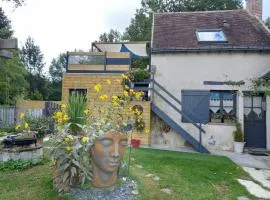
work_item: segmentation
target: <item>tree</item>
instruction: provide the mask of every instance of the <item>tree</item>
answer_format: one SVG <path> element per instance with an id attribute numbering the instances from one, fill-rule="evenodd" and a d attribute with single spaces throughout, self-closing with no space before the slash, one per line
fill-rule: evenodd
<path id="1" fill-rule="evenodd" d="M 62 88 L 62 76 L 64 71 L 67 64 L 67 56 L 65 53 L 61 53 L 58 57 L 53 59 L 50 66 L 49 71 L 50 79 L 51 81 L 49 85 L 49 92 L 48 99 L 56 101 L 61 100 Z"/>
<path id="2" fill-rule="evenodd" d="M 49 83 L 45 76 L 42 73 L 45 66 L 45 64 L 43 60 L 44 58 L 39 46 L 35 44 L 34 40 L 30 37 L 28 37 L 26 41 L 24 46 L 23 46 L 20 54 L 21 60 L 25 67 L 28 72 L 27 76 L 27 80 L 29 84 L 29 88 L 28 97 L 32 100 L 47 100 L 48 98 L 48 85 Z"/>
<path id="3" fill-rule="evenodd" d="M 210 0 L 142 0 L 141 3 L 142 7 L 136 11 L 135 17 L 131 20 L 131 24 L 127 27 L 123 37 L 124 40 L 143 41 L 147 41 L 151 40 L 152 26 L 152 12 L 172 12 L 195 11 L 218 10 L 229 10 L 242 8 L 242 0 L 214 0 L 216 1 Z"/>
<path id="4" fill-rule="evenodd" d="M 264 21 L 266 22 L 264 22 L 266 26 L 270 29 L 270 17 L 269 17 Z"/>
<path id="5" fill-rule="evenodd" d="M 50 78 L 52 81 L 53 82 L 58 82 L 62 81 L 62 75 L 65 70 L 65 68 L 67 65 L 67 57 L 66 53 L 61 53 L 57 58 L 53 58 L 53 59 L 49 68 L 49 72 Z"/>
<path id="6" fill-rule="evenodd" d="M 21 54 L 21 60 L 24 65 L 29 73 L 32 74 L 37 74 L 41 75 L 42 73 L 42 71 L 45 66 L 45 64 L 43 60 L 44 58 L 43 54 L 42 54 L 39 46 L 35 44 L 34 39 L 29 36 L 26 41 L 24 46 L 22 47 Z"/>
<path id="7" fill-rule="evenodd" d="M 102 42 L 119 42 L 121 40 L 121 36 L 122 37 L 120 32 L 116 30 L 111 29 L 108 33 L 104 33 L 99 36 L 99 41 Z"/>
<path id="8" fill-rule="evenodd" d="M 13 59 L 7 59 L 0 57 L 0 71 L 1 69 L 0 78 L 0 104 L 14 105 L 19 97 L 23 98 L 26 93 L 26 89 L 28 88 L 28 84 L 26 80 L 25 79 L 26 73 L 27 73 L 23 65 L 20 61 L 19 56 L 19 52 L 16 50 L 12 50 L 13 55 Z"/>
<path id="9" fill-rule="evenodd" d="M 16 5 L 14 6 L 17 7 L 22 6 L 25 1 L 26 0 L 1 0 L 4 1 L 12 2 Z"/>
<path id="10" fill-rule="evenodd" d="M 11 38 L 11 37 L 13 34 L 12 27 L 11 29 L 10 19 L 9 21 L 7 17 L 6 17 L 4 12 L 2 8 L 0 6 L 0 38 L 3 39 L 7 39 Z"/>

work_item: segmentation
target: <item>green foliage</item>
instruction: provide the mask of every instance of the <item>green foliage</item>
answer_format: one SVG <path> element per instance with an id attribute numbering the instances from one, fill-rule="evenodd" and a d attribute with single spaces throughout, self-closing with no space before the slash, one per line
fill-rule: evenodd
<path id="1" fill-rule="evenodd" d="M 241 123 L 237 123 L 236 126 L 236 130 L 233 132 L 234 136 L 234 141 L 237 142 L 244 142 L 244 135 L 242 130 L 242 126 Z"/>
<path id="2" fill-rule="evenodd" d="M 62 81 L 62 77 L 64 70 L 67 65 L 67 57 L 66 53 L 61 53 L 57 58 L 53 58 L 50 65 L 49 70 L 50 79 L 55 83 L 60 82 Z"/>
<path id="3" fill-rule="evenodd" d="M 268 17 L 264 22 L 266 26 L 270 29 L 270 17 Z"/>
<path id="4" fill-rule="evenodd" d="M 10 20 L 9 21 L 7 17 L 6 17 L 4 12 L 2 8 L 0 6 L 0 38 L 2 39 L 6 39 L 10 38 L 13 34 L 13 31 L 11 27 Z"/>
<path id="5" fill-rule="evenodd" d="M 37 132 L 37 136 L 36 134 L 37 139 L 43 138 L 45 135 L 49 133 L 49 121 L 48 117 L 44 116 L 37 118 L 32 117 L 30 116 L 31 117 L 26 117 L 26 119 L 25 119 L 28 124 L 30 124 L 31 131 L 35 131 Z"/>
<path id="6" fill-rule="evenodd" d="M 74 186 L 83 185 L 87 180 L 91 181 L 91 163 L 89 154 L 92 143 L 84 142 L 83 137 L 75 137 L 77 136 L 72 137 L 68 135 L 68 131 L 63 128 L 55 137 L 52 141 L 51 146 L 53 147 L 52 150 L 51 155 L 54 160 L 56 167 L 56 173 L 54 179 L 54 183 L 59 193 L 60 192 L 65 191 L 65 192 L 69 190 L 71 185 Z"/>
<path id="7" fill-rule="evenodd" d="M 122 37 L 120 32 L 116 30 L 111 29 L 110 32 L 101 34 L 99 37 L 99 42 L 119 42 L 121 40 L 121 36 Z"/>
<path id="8" fill-rule="evenodd" d="M 34 39 L 29 36 L 28 37 L 24 45 L 21 50 L 21 60 L 24 65 L 29 73 L 32 74 L 42 74 L 42 71 L 45 66 L 44 60 L 43 62 L 44 57 L 41 51 L 39 46 L 35 44 L 35 43 Z"/>
<path id="9" fill-rule="evenodd" d="M 68 116 L 70 117 L 69 121 L 71 129 L 73 135 L 77 135 L 81 130 L 81 129 L 80 125 L 85 124 L 84 111 L 86 108 L 87 104 L 86 97 L 83 95 L 76 94 L 70 96 L 68 106 Z"/>
<path id="10" fill-rule="evenodd" d="M 26 89 L 28 88 L 28 84 L 26 80 L 25 79 L 26 73 L 27 73 L 24 67 L 20 61 L 18 51 L 14 50 L 10 50 L 13 54 L 13 59 L 6 59 L 2 57 L 0 57 L 0 71 L 1 69 L 0 78 L 0 104 L 13 105 L 15 105 L 16 99 L 22 96 L 26 93 Z"/>
<path id="11" fill-rule="evenodd" d="M 146 70 L 142 68 L 138 69 L 134 69 L 128 72 L 127 75 L 130 81 L 135 82 L 144 82 L 142 81 L 146 80 L 150 78 L 150 73 Z"/>
<path id="12" fill-rule="evenodd" d="M 44 158 L 36 162 L 30 161 L 16 160 L 10 160 L 6 162 L 0 163 L 0 172 L 4 172 L 16 170 L 22 170 L 30 168 L 34 166 L 47 164 L 48 163 L 48 159 Z"/>
<path id="13" fill-rule="evenodd" d="M 263 91 L 265 96 L 270 96 L 270 77 L 264 77 L 266 78 L 262 78 L 254 79 L 252 81 L 252 86 L 251 88 L 254 95 L 258 94 L 261 91 Z"/>
<path id="14" fill-rule="evenodd" d="M 242 8 L 242 4 L 243 4 L 242 0 L 214 0 L 216 1 L 210 0 L 177 0 L 179 1 L 171 0 L 142 0 L 141 5 L 143 6 L 136 11 L 135 17 L 131 20 L 131 24 L 127 27 L 125 32 L 123 35 L 123 40 L 138 41 L 151 41 L 152 25 L 152 12 L 172 12 L 195 11 L 218 10 L 229 10 Z"/>

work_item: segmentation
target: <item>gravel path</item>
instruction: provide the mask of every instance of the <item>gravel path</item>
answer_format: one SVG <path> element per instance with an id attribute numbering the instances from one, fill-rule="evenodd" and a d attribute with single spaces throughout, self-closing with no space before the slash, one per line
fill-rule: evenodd
<path id="1" fill-rule="evenodd" d="M 132 180 L 128 179 L 125 179 L 125 182 L 123 179 L 121 186 L 103 189 L 95 188 L 88 189 L 72 188 L 70 192 L 71 199 L 72 198 L 78 200 L 136 200 L 135 196 L 137 195 L 137 187 L 136 183 Z"/>

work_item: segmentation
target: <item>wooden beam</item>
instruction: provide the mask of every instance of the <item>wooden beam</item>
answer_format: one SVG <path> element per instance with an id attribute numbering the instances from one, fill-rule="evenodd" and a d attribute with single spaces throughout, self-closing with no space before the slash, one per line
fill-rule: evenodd
<path id="1" fill-rule="evenodd" d="M 0 57 L 9 58 L 9 59 L 13 58 L 13 53 L 6 50 L 0 50 Z"/>
<path id="2" fill-rule="evenodd" d="M 0 49 L 14 49 L 18 48 L 18 42 L 16 38 L 12 39 L 0 39 Z"/>

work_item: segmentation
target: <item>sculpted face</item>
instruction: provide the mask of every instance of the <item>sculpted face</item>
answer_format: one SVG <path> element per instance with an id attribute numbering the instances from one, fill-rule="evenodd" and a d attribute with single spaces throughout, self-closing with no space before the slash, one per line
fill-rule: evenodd
<path id="1" fill-rule="evenodd" d="M 128 141 L 125 135 L 118 134 L 113 132 L 110 133 L 102 137 L 97 139 L 94 144 L 92 150 L 92 159 L 93 163 L 97 168 L 103 172 L 111 173 L 113 172 L 117 172 L 119 167 L 120 167 L 121 160 L 124 155 L 126 146 L 127 146 L 128 142 Z"/>

